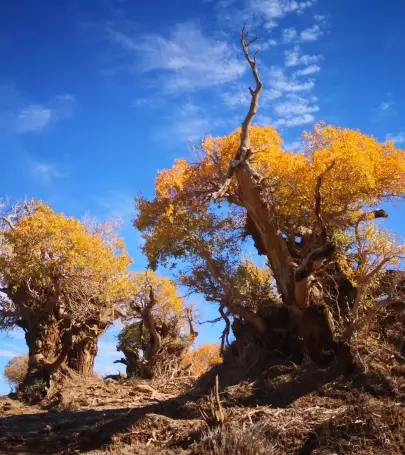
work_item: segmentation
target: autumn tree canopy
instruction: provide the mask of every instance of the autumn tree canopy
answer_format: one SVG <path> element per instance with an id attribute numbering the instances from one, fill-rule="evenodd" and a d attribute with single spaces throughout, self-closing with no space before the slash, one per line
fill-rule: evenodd
<path id="1" fill-rule="evenodd" d="M 157 370 L 168 366 L 169 361 L 175 360 L 177 366 L 198 335 L 193 326 L 193 309 L 184 305 L 184 300 L 179 294 L 176 284 L 167 277 L 161 277 L 152 271 L 145 272 L 131 273 L 130 278 L 132 285 L 132 298 L 121 305 L 122 316 L 124 327 L 118 337 L 118 348 L 126 357 L 116 362 L 126 364 L 128 376 L 138 376 L 146 378 L 150 378 L 154 376 Z"/>
<path id="2" fill-rule="evenodd" d="M 190 371 L 193 376 L 200 376 L 208 371 L 212 368 L 216 366 L 221 364 L 223 360 L 220 353 L 221 349 L 220 345 L 213 343 L 208 343 L 202 345 L 186 354 L 183 361 L 185 365 L 190 367 Z"/>
<path id="3" fill-rule="evenodd" d="M 250 89 L 251 104 L 241 127 L 226 137 L 209 137 L 204 140 L 192 161 L 177 160 L 171 169 L 159 172 L 155 184 L 155 195 L 153 199 L 138 198 L 135 225 L 142 233 L 145 243 L 144 250 L 151 265 L 176 263 L 179 258 L 192 260 L 191 272 L 200 259 L 211 275 L 202 279 L 214 293 L 219 286 L 226 291 L 229 311 L 254 324 L 263 333 L 266 326 L 249 313 L 238 312 L 238 307 L 231 308 L 237 294 L 229 283 L 229 257 L 235 262 L 246 234 L 251 237 L 259 254 L 265 255 L 280 298 L 297 318 L 310 304 L 324 302 L 323 285 L 327 276 L 340 280 L 348 279 L 355 291 L 353 318 L 357 320 L 359 305 L 363 302 L 374 278 L 402 257 L 404 250 L 384 233 L 377 233 L 373 220 L 389 216 L 380 205 L 405 195 L 405 151 L 399 149 L 390 141 L 383 143 L 359 131 L 318 123 L 312 132 L 303 133 L 302 153 L 285 150 L 280 134 L 270 126 L 261 127 L 252 125 L 263 87 L 255 57 L 249 55 L 250 42 L 244 29 L 241 38 L 242 48 L 255 80 L 255 87 Z M 196 285 L 196 273 L 184 281 Z"/>
<path id="4" fill-rule="evenodd" d="M 97 352 L 97 339 L 117 316 L 116 312 L 117 304 L 128 299 L 132 292 L 132 284 L 128 277 L 128 268 L 131 262 L 123 243 L 116 233 L 114 223 L 89 227 L 76 219 L 54 212 L 48 204 L 34 201 L 8 209 L 4 206 L 0 222 L 0 278 L 2 283 L 0 305 L 0 322 L 2 330 L 17 326 L 23 328 L 29 349 L 29 375 L 47 377 L 59 367 L 65 365 L 80 373 L 92 373 L 94 358 Z"/>

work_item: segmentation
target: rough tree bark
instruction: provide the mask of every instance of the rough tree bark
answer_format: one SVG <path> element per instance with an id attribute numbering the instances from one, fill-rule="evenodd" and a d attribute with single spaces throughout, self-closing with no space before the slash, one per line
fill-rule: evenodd
<path id="1" fill-rule="evenodd" d="M 333 328 L 330 323 L 331 319 L 326 307 L 320 305 L 317 311 L 308 307 L 311 289 L 311 284 L 310 280 L 315 271 L 333 254 L 333 246 L 327 240 L 326 230 L 321 214 L 320 189 L 322 182 L 323 175 L 333 167 L 333 163 L 319 176 L 315 190 L 315 205 L 313 209 L 319 224 L 313 228 L 312 235 L 306 237 L 312 241 L 305 249 L 306 253 L 297 266 L 291 255 L 288 243 L 280 229 L 277 218 L 267 200 L 266 195 L 266 183 L 262 178 L 251 166 L 249 160 L 252 154 L 249 136 L 249 129 L 258 110 L 259 100 L 263 87 L 257 68 L 256 53 L 252 58 L 249 53 L 249 47 L 258 39 L 247 40 L 248 34 L 243 27 L 241 37 L 241 44 L 246 59 L 251 69 L 256 85 L 254 89 L 250 88 L 251 100 L 250 107 L 241 127 L 240 145 L 233 160 L 230 164 L 224 183 L 218 191 L 211 195 L 214 200 L 227 196 L 231 181 L 235 176 L 237 183 L 238 200 L 247 212 L 247 223 L 246 227 L 251 233 L 260 252 L 266 255 L 284 303 L 288 306 L 291 317 L 304 338 L 304 342 L 314 360 L 318 360 L 318 352 L 335 348 L 333 337 Z M 261 324 L 257 328 L 262 331 L 266 331 L 266 326 Z M 243 314 L 238 314 L 244 318 Z"/>
<path id="2" fill-rule="evenodd" d="M 50 300 L 49 304 L 54 310 L 45 315 L 31 309 L 29 304 L 31 296 L 21 287 L 17 291 L 10 289 L 3 289 L 10 299 L 18 303 L 21 310 L 21 315 L 16 324 L 25 331 L 25 337 L 29 352 L 29 362 L 27 374 L 20 389 L 22 394 L 32 386 L 42 384 L 43 389 L 40 394 L 45 395 L 51 383 L 51 378 L 56 376 L 59 372 L 63 374 L 71 370 L 79 374 L 92 374 L 94 362 L 97 352 L 97 345 L 98 339 L 104 332 L 109 324 L 100 317 L 78 322 L 65 315 L 63 311 L 59 311 L 57 304 Z"/>
<path id="3" fill-rule="evenodd" d="M 37 324 L 32 321 L 22 325 L 25 331 L 25 336 L 29 351 L 29 365 L 26 377 L 21 388 L 22 393 L 32 386 L 41 382 L 44 387 L 43 394 L 46 395 L 46 389 L 50 387 L 52 378 L 56 378 L 59 374 L 64 375 L 72 371 L 81 375 L 89 375 L 93 374 L 94 361 L 97 354 L 97 347 L 98 339 L 106 329 L 106 324 L 100 322 L 98 326 L 93 322 L 91 329 L 87 323 L 77 324 L 72 328 L 69 322 L 50 318 Z"/>

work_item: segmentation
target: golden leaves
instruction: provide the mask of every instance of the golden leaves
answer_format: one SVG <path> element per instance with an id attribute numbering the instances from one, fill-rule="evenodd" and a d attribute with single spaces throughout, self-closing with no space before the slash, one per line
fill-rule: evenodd
<path id="1" fill-rule="evenodd" d="M 173 318 L 179 318 L 183 310 L 183 299 L 179 296 L 177 287 L 175 282 L 166 277 L 153 272 L 149 271 L 147 272 L 132 272 L 129 277 L 131 282 L 132 304 L 142 309 L 146 307 L 150 301 L 150 289 L 153 289 L 154 298 L 156 303 L 152 310 L 155 317 L 159 318 L 163 321 Z"/>
<path id="2" fill-rule="evenodd" d="M 9 252 L 0 256 L 0 271 L 5 282 L 17 286 L 29 283 L 39 292 L 60 293 L 66 296 L 97 299 L 101 303 L 109 303 L 125 297 L 130 285 L 126 277 L 127 270 L 132 261 L 126 251 L 123 242 L 114 232 L 114 226 L 109 223 L 92 231 L 75 218 L 56 213 L 46 204 L 38 203 L 32 213 L 22 217 L 12 230 L 3 233 Z"/>
<path id="3" fill-rule="evenodd" d="M 183 360 L 183 365 L 191 365 L 191 372 L 193 376 L 200 376 L 211 369 L 211 368 L 220 364 L 224 361 L 220 353 L 220 345 L 213 343 L 208 343 L 210 344 L 205 344 L 192 351 L 189 351 L 185 356 Z"/>

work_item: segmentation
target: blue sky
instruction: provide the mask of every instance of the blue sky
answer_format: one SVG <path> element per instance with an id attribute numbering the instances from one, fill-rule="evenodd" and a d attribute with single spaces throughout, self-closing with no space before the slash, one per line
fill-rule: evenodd
<path id="1" fill-rule="evenodd" d="M 56 210 L 79 217 L 88 212 L 102 219 L 120 216 L 126 221 L 123 233 L 138 270 L 144 269 L 145 260 L 139 252 L 140 238 L 129 222 L 133 214 L 132 197 L 137 194 L 151 195 L 156 171 L 170 166 L 174 158 L 188 156 L 189 140 L 196 141 L 207 133 L 225 134 L 237 127 L 246 109 L 250 77 L 238 46 L 240 27 L 244 23 L 262 38 L 258 43 L 260 70 L 265 87 L 257 122 L 278 126 L 288 148 L 299 149 L 300 133 L 319 119 L 337 125 L 360 129 L 382 140 L 390 138 L 405 148 L 405 95 L 403 90 L 405 43 L 405 3 L 399 0 L 379 1 L 317 0 L 181 0 L 146 2 L 126 0 L 69 0 L 63 1 L 2 0 L 0 12 L 0 152 L 3 165 L 0 194 L 15 199 L 33 197 L 47 200 Z M 96 368 L 101 372 L 115 371 L 112 361 L 118 357 L 115 347 L 115 331 L 111 329 L 101 342 Z M 19 331 L 10 337 L 0 336 L 0 372 L 11 355 L 26 351 Z M 401 205 L 390 208 L 389 226 L 401 234 Z M 199 342 L 215 339 L 219 331 L 205 326 Z M 215 315 L 214 307 L 204 307 L 205 316 Z M 0 394 L 9 389 L 0 378 Z"/>

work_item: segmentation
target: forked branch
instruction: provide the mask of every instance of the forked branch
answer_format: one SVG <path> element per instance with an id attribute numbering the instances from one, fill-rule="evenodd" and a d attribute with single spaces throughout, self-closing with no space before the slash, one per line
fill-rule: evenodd
<path id="1" fill-rule="evenodd" d="M 15 218 L 15 215 L 7 215 L 9 216 L 4 216 L 0 217 L 0 221 L 2 221 L 6 223 L 12 231 L 14 229 L 14 225 L 12 221 L 13 218 Z"/>

